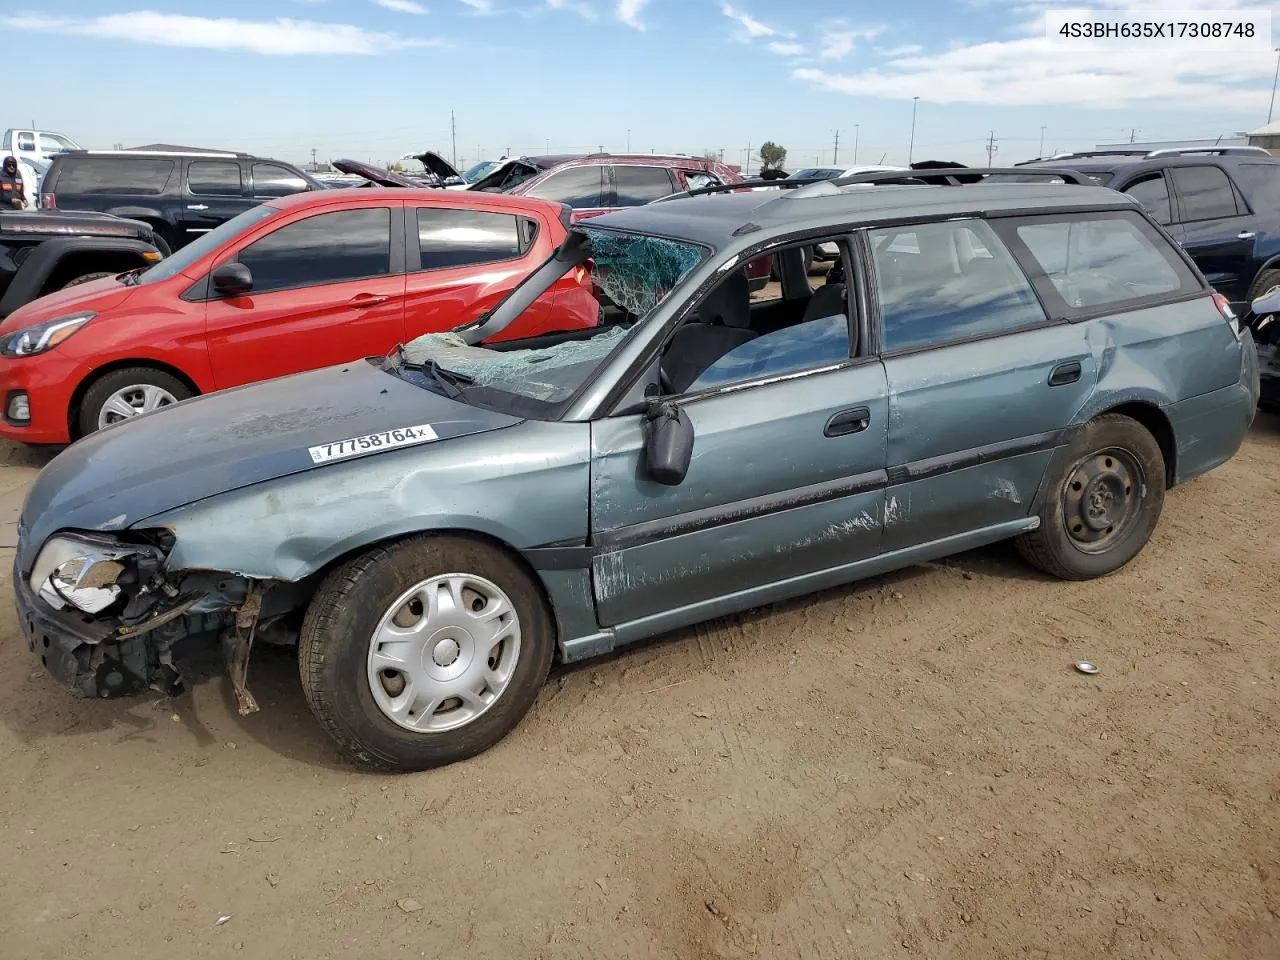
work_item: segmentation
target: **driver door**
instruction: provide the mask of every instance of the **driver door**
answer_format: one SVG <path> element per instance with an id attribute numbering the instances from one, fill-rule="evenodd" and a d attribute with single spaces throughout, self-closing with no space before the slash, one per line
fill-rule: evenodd
<path id="1" fill-rule="evenodd" d="M 762 319 L 748 302 L 747 280 L 740 272 L 723 282 L 737 286 L 732 296 L 712 289 L 668 343 L 662 362 L 674 369 L 696 357 L 694 380 L 671 395 L 694 426 L 693 458 L 683 482 L 668 487 L 646 477 L 644 415 L 628 414 L 602 419 L 592 424 L 591 529 L 597 549 L 592 574 L 599 623 L 611 627 L 687 609 L 687 623 L 711 614 L 714 601 L 872 557 L 879 552 L 883 523 L 888 399 L 884 367 L 860 348 L 862 318 L 838 295 L 835 310 L 822 310 L 807 289 L 788 291 L 792 323 L 778 328 L 775 308 L 770 314 L 769 332 L 757 333 L 751 321 Z M 703 323 L 711 302 L 721 304 L 718 321 Z M 741 332 L 727 334 L 714 329 L 723 320 Z"/>

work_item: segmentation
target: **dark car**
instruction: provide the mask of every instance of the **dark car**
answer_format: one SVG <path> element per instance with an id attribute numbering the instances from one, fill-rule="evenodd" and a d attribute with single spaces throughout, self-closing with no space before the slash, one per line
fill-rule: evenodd
<path id="1" fill-rule="evenodd" d="M 1280 283 L 1280 160 L 1258 147 L 1221 147 L 1209 149 L 1115 150 L 1070 153 L 1018 165 L 1064 167 L 1079 171 L 1095 182 L 1135 197 L 1191 256 L 1214 288 L 1228 298 L 1235 310 L 1245 314 L 1252 299 Z"/>
<path id="2" fill-rule="evenodd" d="M 162 259 L 168 249 L 147 223 L 105 214 L 37 210 L 0 212 L 0 320 L 40 296 L 83 282 L 148 266 Z"/>
<path id="3" fill-rule="evenodd" d="M 56 156 L 41 186 L 41 206 L 45 208 L 100 211 L 147 222 L 173 251 L 263 201 L 305 191 L 327 188 L 291 164 L 241 153 L 189 152 L 137 150 L 133 151 L 73 151 Z"/>

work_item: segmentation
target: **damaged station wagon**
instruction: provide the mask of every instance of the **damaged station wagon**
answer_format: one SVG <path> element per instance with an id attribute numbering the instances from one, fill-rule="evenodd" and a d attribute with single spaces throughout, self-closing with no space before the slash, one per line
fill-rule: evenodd
<path id="1" fill-rule="evenodd" d="M 380 356 L 194 399 L 107 428 L 67 448 L 38 477 L 22 510 L 14 573 L 20 622 L 31 649 L 66 687 L 91 698 L 181 687 L 174 646 L 181 640 L 222 643 L 242 714 L 258 709 L 245 682 L 254 642 L 297 643 L 302 687 L 315 716 L 350 756 L 384 769 L 419 770 L 475 755 L 502 739 L 531 707 L 554 659 L 575 662 L 686 625 L 1012 537 L 1029 562 L 1057 577 L 1082 580 L 1114 572 L 1142 550 L 1158 521 L 1166 489 L 1207 472 L 1235 454 L 1253 420 L 1259 378 L 1251 336 L 1164 231 L 1133 200 L 1062 170 L 1054 182 L 927 185 L 902 174 L 867 174 L 767 193 L 705 191 L 579 223 L 552 256 L 487 314 L 448 333 L 426 335 Z M 601 324 L 523 340 L 495 339 L 563 275 L 591 270 Z M 764 254 L 779 258 L 782 296 L 753 302 L 742 266 Z M 833 243 L 840 259 L 817 287 L 803 269 L 804 247 Z"/>

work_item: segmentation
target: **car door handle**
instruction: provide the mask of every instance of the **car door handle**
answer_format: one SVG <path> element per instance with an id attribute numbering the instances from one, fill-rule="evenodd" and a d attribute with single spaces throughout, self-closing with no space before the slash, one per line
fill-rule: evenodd
<path id="1" fill-rule="evenodd" d="M 197 211 L 203 211 L 208 210 L 208 206 L 203 204 L 194 204 L 190 205 L 186 205 L 188 210 Z"/>
<path id="2" fill-rule="evenodd" d="M 1052 369 L 1048 381 L 1049 386 L 1058 386 L 1071 384 L 1079 381 L 1082 373 L 1082 367 L 1080 362 L 1073 361 L 1059 364 Z"/>
<path id="3" fill-rule="evenodd" d="M 1237 234 L 1237 239 L 1244 240 L 1254 239 L 1256 236 L 1256 232 L 1252 231 L 1242 231 Z"/>
<path id="4" fill-rule="evenodd" d="M 387 295 L 357 294 L 348 301 L 348 304 L 355 307 L 363 307 L 377 305 L 385 302 L 390 299 Z"/>
<path id="5" fill-rule="evenodd" d="M 830 417 L 825 426 L 824 433 L 825 437 L 838 437 L 857 433 L 865 430 L 869 426 L 871 415 L 869 408 L 865 407 L 859 407 L 839 412 Z"/>

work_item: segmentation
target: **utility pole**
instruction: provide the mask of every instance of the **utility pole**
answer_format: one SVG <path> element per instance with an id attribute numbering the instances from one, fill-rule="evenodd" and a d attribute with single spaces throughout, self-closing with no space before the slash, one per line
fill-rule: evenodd
<path id="1" fill-rule="evenodd" d="M 913 104 L 910 141 L 909 143 L 908 166 L 910 166 L 913 158 L 914 138 L 916 123 L 916 114 L 918 103 L 920 98 L 917 96 L 912 98 Z"/>
<path id="2" fill-rule="evenodd" d="M 986 145 L 987 159 L 987 164 L 988 168 L 992 167 L 992 162 L 994 154 L 998 151 L 997 142 L 994 136 L 994 131 L 991 131 Z"/>
<path id="3" fill-rule="evenodd" d="M 312 147 L 311 151 L 313 172 L 316 167 L 317 149 Z"/>
<path id="4" fill-rule="evenodd" d="M 750 167 L 752 156 L 751 149 L 753 145 L 749 142 L 746 149 L 746 157 L 743 175 L 744 177 L 750 175 Z"/>
<path id="5" fill-rule="evenodd" d="M 1044 143 L 1046 128 L 1043 124 L 1040 128 L 1040 144 L 1039 151 L 1037 155 L 1039 157 L 1044 157 Z"/>
<path id="6" fill-rule="evenodd" d="M 1267 124 L 1271 123 L 1273 114 L 1276 94 L 1277 84 L 1280 80 L 1280 47 L 1276 47 L 1277 59 L 1275 75 L 1273 81 L 1273 88 L 1271 98 L 1270 107 L 1268 113 Z"/>
<path id="7" fill-rule="evenodd" d="M 857 163 L 860 129 L 860 124 L 855 124 L 855 139 L 853 151 L 853 164 Z"/>
<path id="8" fill-rule="evenodd" d="M 1129 143 L 1134 143 L 1136 135 L 1136 128 L 1131 128 L 1131 132 L 1129 140 Z"/>
<path id="9" fill-rule="evenodd" d="M 833 152 L 833 164 L 838 163 L 839 135 L 839 132 L 837 129 L 835 132 Z"/>
<path id="10" fill-rule="evenodd" d="M 456 127 L 454 111 L 451 108 L 451 131 L 452 153 L 452 164 L 457 167 Z"/>
<path id="11" fill-rule="evenodd" d="M 627 144 L 626 148 L 628 155 L 631 151 L 631 132 L 629 128 L 627 129 L 626 144 Z"/>

